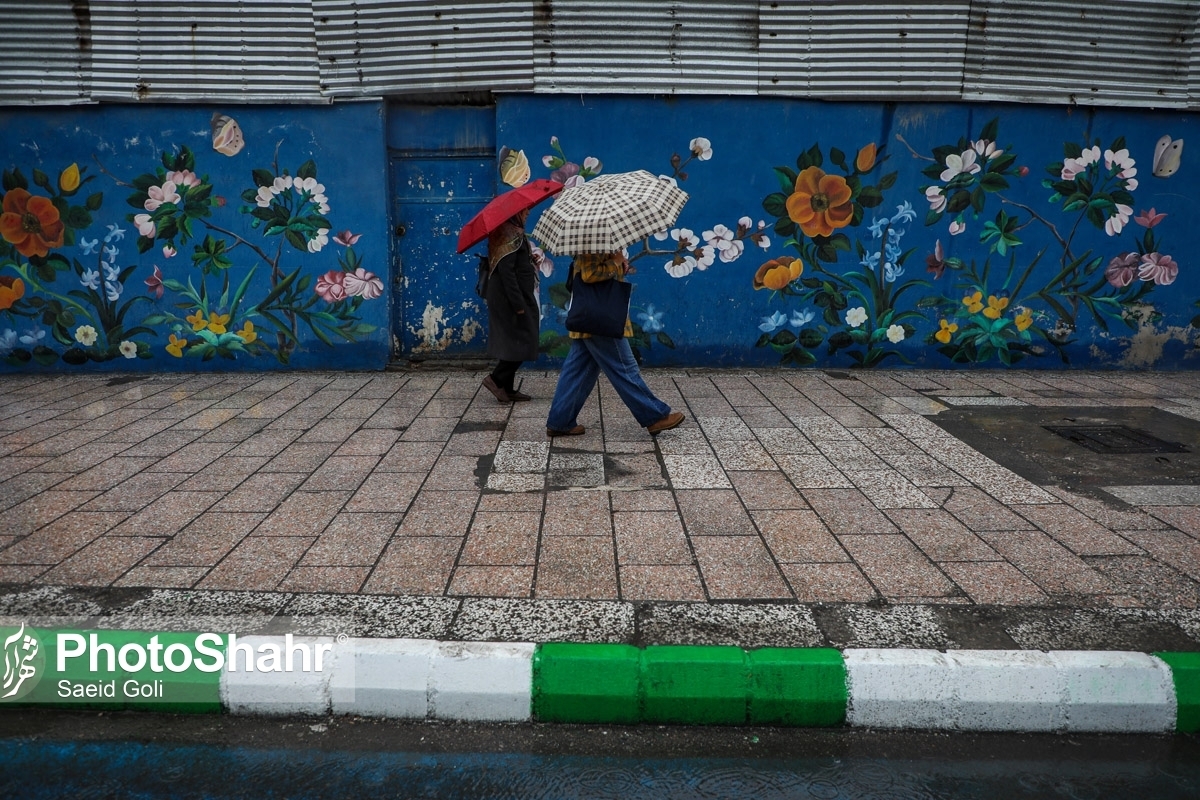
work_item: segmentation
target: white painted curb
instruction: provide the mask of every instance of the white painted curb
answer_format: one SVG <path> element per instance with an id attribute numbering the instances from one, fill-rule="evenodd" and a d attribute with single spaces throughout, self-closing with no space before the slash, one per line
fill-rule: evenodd
<path id="1" fill-rule="evenodd" d="M 237 637 L 238 645 L 245 643 L 261 654 L 264 645 L 275 644 L 282 659 L 279 671 L 262 671 L 256 667 L 261 661 L 261 655 L 253 671 L 246 669 L 245 656 L 235 655 L 237 671 L 223 670 L 220 676 L 219 691 L 222 704 L 232 714 L 259 715 L 321 715 L 329 711 L 329 681 L 333 670 L 332 659 L 328 655 L 323 659 L 321 671 L 317 671 L 315 662 L 309 660 L 309 671 L 304 671 L 299 652 L 293 652 L 295 669 L 285 670 L 288 647 L 306 646 L 311 654 L 315 654 L 316 644 L 332 645 L 330 655 L 337 652 L 334 640 L 328 637 L 287 636 L 255 636 Z"/>
<path id="2" fill-rule="evenodd" d="M 1170 667 L 1153 656 L 1133 652 L 1021 651 L 963 651 L 848 649 L 843 653 L 849 687 L 848 725 L 862 727 L 996 731 L 1173 732 L 1177 707 Z"/>

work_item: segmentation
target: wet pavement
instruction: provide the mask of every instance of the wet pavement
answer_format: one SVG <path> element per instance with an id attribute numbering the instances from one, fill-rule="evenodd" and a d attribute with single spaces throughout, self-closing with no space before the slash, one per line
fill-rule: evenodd
<path id="1" fill-rule="evenodd" d="M 560 639 L 592 629 L 591 639 L 679 640 L 681 630 L 761 629 L 758 643 L 1024 647 L 1073 646 L 1200 649 L 1200 473 L 1200 375 L 1180 373 L 695 370 L 645 370 L 648 383 L 688 421 L 656 437 L 646 435 L 603 380 L 580 416 L 586 435 L 549 440 L 544 423 L 556 372 L 520 372 L 532 402 L 501 406 L 480 384 L 484 372 L 415 369 L 408 372 L 0 377 L 0 613 L 143 607 L 155 598 L 278 614 L 304 607 L 408 610 L 406 635 L 506 638 L 534 635 L 518 618 L 542 615 L 542 635 Z M 1091 448 L 1047 428 L 1088 427 Z M 1157 436 L 1160 445 L 1119 430 Z"/>

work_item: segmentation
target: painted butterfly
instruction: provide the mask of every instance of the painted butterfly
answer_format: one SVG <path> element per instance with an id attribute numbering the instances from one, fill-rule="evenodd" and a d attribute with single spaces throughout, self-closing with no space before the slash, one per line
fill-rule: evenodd
<path id="1" fill-rule="evenodd" d="M 1180 139 L 1173 140 L 1169 134 L 1161 137 L 1156 144 L 1153 161 L 1152 171 L 1154 176 L 1164 178 L 1171 176 L 1177 172 L 1180 166 L 1184 141 Z"/>
<path id="2" fill-rule="evenodd" d="M 214 150 L 228 156 L 234 156 L 242 150 L 245 144 L 244 136 L 237 121 L 216 111 L 211 118 L 212 144 Z"/>

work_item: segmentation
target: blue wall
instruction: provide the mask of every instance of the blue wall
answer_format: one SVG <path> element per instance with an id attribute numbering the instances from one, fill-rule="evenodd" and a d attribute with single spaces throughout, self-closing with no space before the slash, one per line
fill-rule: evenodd
<path id="1" fill-rule="evenodd" d="M 477 131 L 480 115 L 453 108 L 414 110 L 368 102 L 318 106 L 97 106 L 0 112 L 4 205 L 0 223 L 0 370 L 380 369 L 386 364 L 403 303 L 394 294 L 388 152 L 427 151 L 429 141 L 467 152 L 484 141 L 525 152 L 533 177 L 571 178 L 640 169 L 674 178 L 691 196 L 672 232 L 633 245 L 635 347 L 648 365 L 942 367 L 992 366 L 1186 369 L 1193 367 L 1200 295 L 1197 169 L 1182 145 L 1195 118 L 1182 112 L 1070 109 L 1018 105 L 852 104 L 775 99 L 501 95 L 496 102 L 494 131 Z M 438 235 L 432 261 L 446 265 L 446 282 L 426 281 L 420 303 L 468 310 L 471 259 L 453 253 L 454 235 Z M 561 319 L 567 258 L 553 255 L 542 281 L 544 366 L 554 366 L 567 345 Z M 443 334 L 457 355 L 482 355 L 486 337 Z M 463 311 L 462 329 L 478 331 L 487 319 Z"/>
<path id="2" fill-rule="evenodd" d="M 389 345 L 387 198 L 382 105 L 367 103 L 320 107 L 103 106 L 0 114 L 4 202 L 0 231 L 0 363 L 17 370 L 157 370 L 319 368 L 380 368 L 387 361 Z"/>

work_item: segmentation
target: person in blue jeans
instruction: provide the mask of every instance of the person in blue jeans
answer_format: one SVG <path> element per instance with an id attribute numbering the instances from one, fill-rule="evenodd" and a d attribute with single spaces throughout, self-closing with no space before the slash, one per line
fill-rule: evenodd
<path id="1" fill-rule="evenodd" d="M 643 379 L 626 337 L 632 336 L 632 326 L 627 316 L 623 338 L 614 338 L 569 331 L 571 347 L 561 370 L 547 419 L 547 435 L 551 437 L 582 435 L 586 428 L 578 423 L 577 416 L 596 384 L 599 374 L 603 372 L 640 425 L 653 435 L 678 426 L 686 418 L 682 412 L 672 411 L 668 405 L 654 395 Z M 624 280 L 629 268 L 628 260 L 619 253 L 577 255 L 571 268 L 575 279 L 593 284 L 608 279 Z"/>

